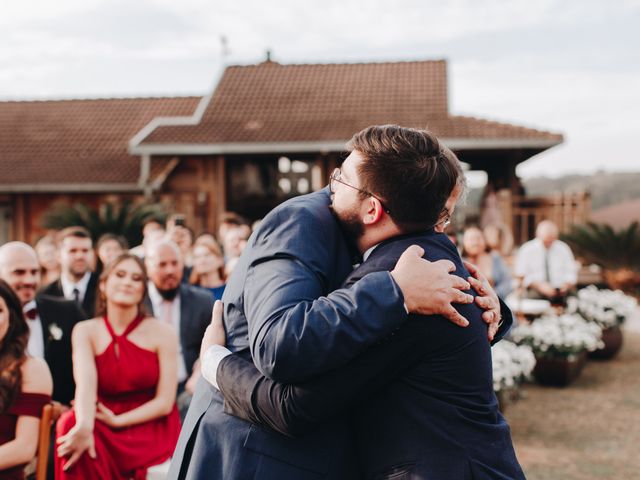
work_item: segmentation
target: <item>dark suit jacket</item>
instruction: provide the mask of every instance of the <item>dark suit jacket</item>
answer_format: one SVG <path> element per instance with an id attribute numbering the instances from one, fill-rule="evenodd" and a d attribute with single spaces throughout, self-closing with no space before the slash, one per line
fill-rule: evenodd
<path id="1" fill-rule="evenodd" d="M 83 301 L 81 305 L 84 319 L 94 318 L 95 314 L 96 302 L 97 295 L 98 275 L 96 272 L 92 272 L 89 280 Z M 64 298 L 64 294 L 62 286 L 61 280 L 57 280 L 42 288 L 41 293 L 43 294 L 51 296 Z"/>
<path id="2" fill-rule="evenodd" d="M 226 411 L 289 435 L 301 434 L 351 405 L 361 468 L 367 478 L 465 479 L 469 478 L 502 479 L 524 478 L 513 449 L 508 426 L 499 411 L 493 390 L 490 346 L 486 339 L 486 326 L 480 317 L 482 312 L 474 305 L 459 305 L 459 310 L 471 323 L 468 328 L 459 328 L 441 317 L 425 318 L 414 316 L 390 336 L 343 368 L 297 386 L 282 385 L 260 375 L 251 364 L 234 355 L 224 358 L 218 370 L 218 382 L 225 398 Z M 455 261 L 457 274 L 464 278 L 468 275 L 454 247 L 445 235 L 432 233 L 425 235 L 411 235 L 385 242 L 376 248 L 369 259 L 349 277 L 351 283 L 369 272 L 393 268 L 398 257 L 409 245 L 417 243 L 425 248 L 427 258 L 434 260 L 443 258 Z M 507 325 L 503 324 L 499 337 L 505 333 L 512 320 L 507 308 L 504 312 Z"/>
<path id="3" fill-rule="evenodd" d="M 54 388 L 52 398 L 56 401 L 68 405 L 74 397 L 75 391 L 72 362 L 71 332 L 74 326 L 85 318 L 84 314 L 74 301 L 67 300 L 38 293 L 36 297 L 36 303 L 39 317 L 43 327 L 45 360 L 48 365 L 52 375 Z"/>
<path id="4" fill-rule="evenodd" d="M 181 282 L 179 289 L 180 301 L 180 330 L 179 334 L 183 357 L 188 375 L 190 376 L 192 372 L 194 363 L 199 358 L 200 347 L 204 333 L 211 320 L 211 316 L 213 305 L 213 301 L 210 293 L 196 287 Z M 145 304 L 149 312 L 155 316 L 151 302 L 147 295 L 145 299 Z"/>
<path id="5" fill-rule="evenodd" d="M 246 359 L 252 359 L 262 372 L 282 381 L 293 382 L 312 377 L 347 362 L 368 346 L 387 335 L 407 318 L 400 292 L 387 271 L 369 275 L 350 290 L 337 290 L 352 269 L 350 252 L 337 223 L 329 209 L 329 191 L 324 190 L 287 201 L 268 214 L 251 238 L 228 283 L 223 296 L 228 347 Z M 283 479 L 354 478 L 354 454 L 345 420 L 330 422 L 303 438 L 292 440 L 224 413 L 222 397 L 216 389 L 201 379 L 191 403 L 172 462 L 168 478 L 209 479 Z"/>

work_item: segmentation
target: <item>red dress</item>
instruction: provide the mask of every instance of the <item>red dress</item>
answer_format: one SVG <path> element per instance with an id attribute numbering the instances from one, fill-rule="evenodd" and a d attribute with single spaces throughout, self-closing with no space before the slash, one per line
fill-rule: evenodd
<path id="1" fill-rule="evenodd" d="M 180 430 L 180 424 L 178 412 L 175 406 L 170 414 L 143 423 L 117 429 L 113 429 L 101 421 L 96 419 L 94 429 L 95 448 L 97 459 L 92 459 L 86 451 L 74 466 L 65 473 L 62 469 L 63 459 L 56 456 L 55 464 L 56 478 L 61 480 L 68 479 L 145 479 L 147 468 L 164 462 L 170 458 L 176 445 Z M 138 316 L 120 336 L 116 335 L 106 317 L 103 319 L 112 339 L 106 350 L 95 358 L 98 382 L 97 399 L 116 414 L 129 411 L 153 399 L 155 395 L 160 376 L 158 354 L 133 344 L 126 338 L 142 321 L 144 317 Z M 57 423 L 57 437 L 64 435 L 75 425 L 75 415 L 72 409 L 63 415 Z"/>
<path id="2" fill-rule="evenodd" d="M 16 424 L 19 416 L 30 416 L 40 418 L 42 414 L 43 407 L 51 401 L 50 395 L 35 393 L 20 392 L 16 397 L 7 411 L 0 414 L 0 445 L 7 443 L 15 439 Z M 20 480 L 24 479 L 24 469 L 25 465 L 19 465 L 5 470 L 0 470 L 0 480 Z"/>

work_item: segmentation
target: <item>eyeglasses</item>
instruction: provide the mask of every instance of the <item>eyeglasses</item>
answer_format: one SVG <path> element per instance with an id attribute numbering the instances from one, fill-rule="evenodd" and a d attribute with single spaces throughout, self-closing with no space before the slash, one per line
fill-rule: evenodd
<path id="1" fill-rule="evenodd" d="M 440 226 L 441 225 L 443 230 L 447 228 L 451 223 L 451 215 L 446 207 L 445 207 L 441 213 L 441 215 L 444 214 L 443 218 L 439 220 L 436 224 L 434 224 L 433 228 Z"/>
<path id="2" fill-rule="evenodd" d="M 329 188 L 331 193 L 335 193 L 335 183 L 337 182 L 347 186 L 356 190 L 368 196 L 371 196 L 379 201 L 384 211 L 389 215 L 391 215 L 391 211 L 386 207 L 380 198 L 370 192 L 366 190 L 361 189 L 350 184 L 341 179 L 341 168 L 335 168 L 330 176 Z"/>

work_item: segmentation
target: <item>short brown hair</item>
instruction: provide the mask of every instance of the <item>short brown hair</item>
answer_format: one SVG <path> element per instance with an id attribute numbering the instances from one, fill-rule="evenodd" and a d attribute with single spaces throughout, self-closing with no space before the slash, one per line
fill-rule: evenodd
<path id="1" fill-rule="evenodd" d="M 57 242 L 58 246 L 61 246 L 64 240 L 69 237 L 84 238 L 92 239 L 90 232 L 84 227 L 80 226 L 71 226 L 59 231 L 56 237 Z"/>
<path id="2" fill-rule="evenodd" d="M 433 227 L 441 216 L 446 202 L 456 185 L 460 184 L 463 177 L 462 168 L 456 156 L 431 133 L 427 131 L 393 125 L 370 126 L 354 135 L 347 146 L 363 155 L 365 161 L 360 164 L 358 170 L 362 189 L 372 193 L 382 200 L 395 224 L 404 232 L 420 231 Z"/>

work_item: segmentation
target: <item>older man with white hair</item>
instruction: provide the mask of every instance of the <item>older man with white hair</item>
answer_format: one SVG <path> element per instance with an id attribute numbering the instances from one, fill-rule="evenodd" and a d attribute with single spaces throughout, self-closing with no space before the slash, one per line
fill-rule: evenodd
<path id="1" fill-rule="evenodd" d="M 526 297 L 547 299 L 555 303 L 561 303 L 566 296 L 577 284 L 577 266 L 570 247 L 565 243 L 558 239 L 559 233 L 558 228 L 552 221 L 544 220 L 536 228 L 536 238 L 525 243 L 518 251 L 515 268 L 515 275 L 522 280 L 522 285 L 526 288 Z"/>

